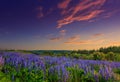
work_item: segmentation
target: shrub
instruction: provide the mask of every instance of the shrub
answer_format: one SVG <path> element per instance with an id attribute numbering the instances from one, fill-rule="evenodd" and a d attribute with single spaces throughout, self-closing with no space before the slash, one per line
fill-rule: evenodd
<path id="1" fill-rule="evenodd" d="M 115 54 L 112 52 L 108 52 L 107 55 L 106 59 L 107 58 L 109 60 L 115 60 Z"/>
<path id="2" fill-rule="evenodd" d="M 73 53 L 73 57 L 79 59 L 80 58 L 80 54 L 75 53 L 74 55 Z"/>
<path id="3" fill-rule="evenodd" d="M 94 52 L 93 55 L 93 59 L 96 60 L 100 60 L 104 59 L 105 56 L 104 53 L 100 52 Z"/>

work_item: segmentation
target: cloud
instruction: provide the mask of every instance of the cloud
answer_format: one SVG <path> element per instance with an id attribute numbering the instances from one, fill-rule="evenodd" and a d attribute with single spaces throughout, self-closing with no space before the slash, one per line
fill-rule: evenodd
<path id="1" fill-rule="evenodd" d="M 117 13 L 120 12 L 120 10 L 118 9 L 114 9 L 116 10 L 110 10 L 113 12 L 109 12 L 105 14 L 104 18 L 108 18 L 112 16 L 112 15 Z"/>
<path id="2" fill-rule="evenodd" d="M 63 2 L 58 4 L 58 8 L 64 9 L 68 7 L 68 6 L 71 1 L 72 0 L 64 0 Z"/>
<path id="3" fill-rule="evenodd" d="M 114 42 L 110 42 L 109 45 L 115 46 L 119 46 L 120 45 L 120 41 L 112 41 Z"/>
<path id="4" fill-rule="evenodd" d="M 63 36 L 66 34 L 66 30 L 60 30 L 60 35 Z"/>
<path id="5" fill-rule="evenodd" d="M 91 45 L 95 44 L 99 44 L 104 42 L 106 40 L 102 39 L 99 39 L 101 40 L 88 40 L 76 41 L 70 41 L 64 42 L 65 44 L 78 45 L 89 44 L 93 44 Z"/>
<path id="6" fill-rule="evenodd" d="M 65 36 L 64 36 L 66 32 L 66 30 L 61 30 L 60 33 L 61 34 L 57 37 L 56 37 L 51 36 L 53 37 L 48 39 L 51 41 L 57 41 L 64 40 Z M 65 42 L 72 42 L 80 40 L 80 35 L 75 35 L 70 37 L 69 36 L 68 41 Z"/>
<path id="7" fill-rule="evenodd" d="M 51 41 L 59 41 L 63 39 L 66 33 L 66 30 L 60 30 L 59 32 L 59 36 L 58 37 L 54 37 L 54 35 L 53 34 L 49 34 L 48 37 L 52 37 L 48 39 Z"/>
<path id="8" fill-rule="evenodd" d="M 75 45 L 86 44 L 91 43 L 88 41 L 73 41 L 69 42 L 70 41 L 64 43 L 67 44 L 71 44 Z"/>
<path id="9" fill-rule="evenodd" d="M 96 17 L 99 17 L 97 16 L 103 12 L 105 11 L 100 9 L 104 4 L 106 0 L 96 0 L 92 1 L 90 0 L 86 0 L 80 1 L 77 5 L 73 7 L 72 5 L 70 8 L 68 4 L 72 1 L 70 0 L 65 0 L 63 3 L 59 4 L 58 3 L 58 8 L 62 8 L 61 14 L 62 12 L 61 16 L 62 14 L 63 18 L 57 21 L 58 25 L 57 28 L 61 28 L 63 26 L 71 23 L 77 21 L 87 21 L 92 19 Z"/>
<path id="10" fill-rule="evenodd" d="M 80 39 L 80 35 L 74 35 L 76 36 L 71 36 L 73 37 L 68 38 L 68 42 L 71 42 L 76 41 Z"/>
<path id="11" fill-rule="evenodd" d="M 99 37 L 105 35 L 101 33 L 97 33 L 92 36 L 94 37 Z"/>
<path id="12" fill-rule="evenodd" d="M 38 12 L 37 17 L 40 18 L 44 17 L 43 11 L 43 7 L 39 6 L 37 9 Z"/>
<path id="13" fill-rule="evenodd" d="M 55 38 L 50 38 L 50 41 L 59 41 L 63 38 L 61 37 L 53 37 Z"/>

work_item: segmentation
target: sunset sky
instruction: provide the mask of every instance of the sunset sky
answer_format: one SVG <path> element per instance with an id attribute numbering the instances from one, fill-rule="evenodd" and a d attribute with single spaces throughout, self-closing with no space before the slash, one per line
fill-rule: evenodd
<path id="1" fill-rule="evenodd" d="M 35 49 L 44 50 L 68 50 L 87 49 L 97 49 L 101 47 L 115 46 L 119 46 L 120 44 L 120 0 L 0 0 L 0 48 L 3 49 L 22 49 L 31 50 Z"/>

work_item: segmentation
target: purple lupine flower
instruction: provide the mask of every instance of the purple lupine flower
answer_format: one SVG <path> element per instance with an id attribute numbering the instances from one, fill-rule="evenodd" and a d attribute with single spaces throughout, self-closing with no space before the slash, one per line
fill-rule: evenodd
<path id="1" fill-rule="evenodd" d="M 103 77 L 101 78 L 105 78 L 107 80 L 113 76 L 113 71 L 112 73 L 111 67 L 107 66 L 108 65 L 104 65 L 100 67 L 99 74 Z"/>
<path id="2" fill-rule="evenodd" d="M 33 54 L 27 55 L 22 55 L 18 53 L 5 53 L 5 55 L 3 55 L 4 63 L 4 64 L 8 64 L 12 66 L 17 67 L 19 66 L 21 68 L 28 68 L 30 70 L 43 70 L 45 74 L 46 67 L 48 69 L 50 74 L 52 74 L 57 73 L 59 77 L 60 78 L 65 82 L 69 76 L 69 74 L 67 70 L 66 69 L 66 68 L 71 67 L 73 67 L 78 66 L 79 68 L 84 70 L 85 74 L 90 73 L 95 76 L 93 77 L 96 79 L 100 76 L 98 76 L 100 74 L 103 78 L 108 79 L 112 77 L 113 76 L 113 72 L 112 69 L 115 68 L 120 68 L 120 62 L 113 62 L 93 60 L 89 60 L 75 59 L 74 58 L 72 59 L 64 57 L 52 57 L 48 56 L 40 57 Z M 99 73 L 97 76 L 95 73 L 94 75 L 94 69 L 95 71 L 94 66 L 97 65 L 100 67 L 98 74 Z"/>
<path id="3" fill-rule="evenodd" d="M 1 67 L 4 63 L 4 59 L 1 55 L 0 57 L 0 65 Z"/>

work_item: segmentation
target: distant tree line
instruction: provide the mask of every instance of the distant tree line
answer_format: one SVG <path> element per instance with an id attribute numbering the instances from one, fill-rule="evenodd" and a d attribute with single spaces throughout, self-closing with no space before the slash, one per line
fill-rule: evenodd
<path id="1" fill-rule="evenodd" d="M 103 47 L 97 50 L 0 50 L 0 52 L 14 52 L 27 53 L 34 54 L 42 56 L 63 56 L 75 58 L 85 59 L 98 60 L 103 60 L 116 61 L 120 61 L 120 46 L 113 46 L 104 48 Z"/>
<path id="2" fill-rule="evenodd" d="M 94 52 L 101 52 L 106 53 L 111 52 L 116 53 L 120 53 L 120 46 L 112 46 L 108 47 L 105 47 L 107 48 L 102 47 L 97 50 L 76 50 L 72 51 L 72 53 L 76 53 L 85 54 L 90 54 Z"/>

